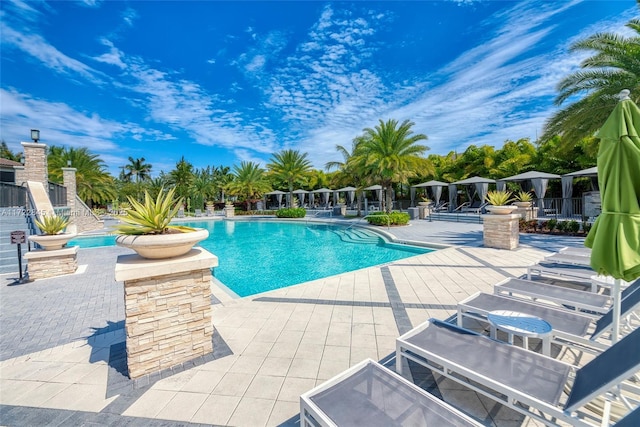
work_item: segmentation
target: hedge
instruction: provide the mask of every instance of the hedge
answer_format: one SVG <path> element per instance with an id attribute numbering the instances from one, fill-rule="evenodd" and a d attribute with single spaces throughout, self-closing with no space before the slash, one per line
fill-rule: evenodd
<path id="1" fill-rule="evenodd" d="M 306 216 L 306 210 L 303 208 L 284 208 L 277 211 L 276 212 L 276 216 L 279 218 L 302 218 Z"/>
<path id="2" fill-rule="evenodd" d="M 410 218 L 408 213 L 398 212 L 392 212 L 388 214 L 381 212 L 376 212 L 369 214 L 366 218 L 369 224 L 376 225 L 386 226 L 387 225 L 407 225 Z"/>

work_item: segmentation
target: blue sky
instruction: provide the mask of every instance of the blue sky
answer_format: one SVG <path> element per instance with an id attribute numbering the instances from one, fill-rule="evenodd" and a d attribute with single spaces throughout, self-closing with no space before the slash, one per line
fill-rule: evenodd
<path id="1" fill-rule="evenodd" d="M 638 12 L 635 0 L 579 1 L 399 1 L 387 2 L 255 1 L 77 1 L 33 2 L 1 1 L 0 136 L 13 151 L 21 151 L 20 141 L 29 141 L 29 129 L 41 129 L 41 143 L 87 148 L 100 155 L 115 176 L 130 157 L 143 157 L 153 165 L 153 174 L 172 169 L 182 155 L 197 167 L 238 164 L 243 160 L 266 163 L 274 152 L 290 147 L 307 153 L 315 168 L 323 168 L 327 161 L 342 160 L 334 148 L 339 144 L 350 148 L 352 139 L 382 119 L 412 120 L 416 131 L 428 135 L 429 155 L 463 151 L 469 144 L 502 146 L 506 139 L 535 138 L 554 110 L 555 85 L 566 75 L 576 70 L 585 53 L 569 53 L 568 46 L 576 40 L 601 31 L 625 33 L 624 24 Z"/>

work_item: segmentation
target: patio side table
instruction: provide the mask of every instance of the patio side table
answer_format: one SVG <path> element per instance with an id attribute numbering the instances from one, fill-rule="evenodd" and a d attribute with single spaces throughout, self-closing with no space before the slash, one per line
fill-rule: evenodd
<path id="1" fill-rule="evenodd" d="M 507 310 L 495 310 L 486 315 L 491 326 L 491 337 L 496 339 L 497 330 L 499 329 L 507 333 L 508 337 L 508 343 L 513 345 L 513 335 L 521 336 L 523 340 L 523 348 L 528 349 L 528 338 L 538 338 L 542 340 L 542 353 L 547 356 L 550 356 L 550 343 L 552 327 L 548 322 L 538 317 L 515 311 Z"/>

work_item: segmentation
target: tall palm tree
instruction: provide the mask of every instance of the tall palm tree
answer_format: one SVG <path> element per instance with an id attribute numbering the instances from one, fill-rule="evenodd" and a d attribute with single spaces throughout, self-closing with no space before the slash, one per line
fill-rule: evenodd
<path id="1" fill-rule="evenodd" d="M 190 194 L 190 188 L 194 178 L 193 169 L 193 165 L 185 159 L 183 155 L 180 160 L 176 163 L 176 167 L 168 173 L 167 182 L 175 188 L 176 198 L 180 199 L 187 200 Z"/>
<path id="2" fill-rule="evenodd" d="M 227 185 L 233 178 L 229 166 L 220 166 L 213 168 L 212 175 L 213 173 L 214 190 L 215 196 L 220 195 L 221 202 L 225 203 L 225 189 Z"/>
<path id="3" fill-rule="evenodd" d="M 270 185 L 268 181 L 264 170 L 257 163 L 241 161 L 240 166 L 234 165 L 233 172 L 234 179 L 227 184 L 227 191 L 232 195 L 238 196 L 240 199 L 245 201 L 247 205 L 247 210 L 250 210 L 252 201 L 261 198 L 263 194 L 270 190 Z"/>
<path id="4" fill-rule="evenodd" d="M 48 149 L 47 159 L 49 179 L 53 182 L 63 183 L 63 175 L 62 168 L 68 167 L 69 160 L 72 167 L 76 169 L 76 180 L 77 194 L 87 205 L 91 206 L 95 203 L 104 203 L 111 202 L 116 196 L 116 189 L 114 179 L 106 170 L 106 166 L 103 160 L 97 154 L 93 154 L 89 152 L 88 148 L 84 147 L 76 149 L 58 146 L 50 146 Z"/>
<path id="5" fill-rule="evenodd" d="M 388 213 L 392 211 L 392 200 L 391 189 L 395 183 L 408 183 L 408 179 L 416 175 L 423 168 L 427 167 L 428 163 L 422 154 L 430 148 L 426 146 L 417 144 L 418 141 L 426 140 L 427 136 L 423 134 L 413 134 L 411 127 L 415 124 L 407 119 L 398 125 L 398 120 L 390 119 L 386 122 L 380 121 L 374 128 L 365 128 L 362 137 L 362 151 L 358 156 L 357 162 L 364 162 L 365 167 L 369 169 L 371 176 L 378 180 L 381 186 L 386 189 L 385 208 Z"/>
<path id="6" fill-rule="evenodd" d="M 146 159 L 144 157 L 135 159 L 129 155 L 128 159 L 130 163 L 124 166 L 125 174 L 124 173 L 125 178 L 130 180 L 133 177 L 135 177 L 135 182 L 138 183 L 141 181 L 144 181 L 151 178 L 150 172 L 151 174 L 152 165 L 148 163 L 144 163 Z"/>
<path id="7" fill-rule="evenodd" d="M 355 137 L 352 143 L 351 152 L 341 145 L 336 146 L 337 151 L 344 157 L 342 162 L 335 161 L 327 162 L 325 165 L 326 170 L 339 169 L 340 173 L 339 179 L 341 184 L 355 186 L 356 190 L 357 208 L 357 215 L 361 216 L 361 201 L 363 193 L 365 187 L 371 184 L 371 179 L 365 161 L 366 157 L 361 155 L 363 148 L 364 138 L 360 137 Z"/>
<path id="8" fill-rule="evenodd" d="M 286 149 L 272 155 L 271 162 L 266 165 L 274 177 L 286 183 L 289 191 L 289 198 L 291 197 L 295 185 L 305 185 L 308 172 L 311 170 L 311 163 L 307 158 L 307 153 L 301 153 L 297 150 Z M 292 203 L 290 199 L 288 204 Z"/>
<path id="9" fill-rule="evenodd" d="M 558 84 L 559 94 L 554 102 L 559 105 L 576 96 L 584 94 L 583 98 L 558 111 L 547 121 L 542 139 L 546 141 L 557 135 L 562 135 L 564 144 L 573 144 L 585 137 L 592 136 L 602 125 L 618 101 L 617 95 L 623 89 L 631 89 L 631 96 L 637 104 L 640 100 L 640 19 L 634 18 L 625 25 L 635 33 L 632 37 L 626 37 L 611 33 L 597 33 L 583 40 L 579 40 L 571 46 L 570 51 L 593 51 L 593 55 L 584 60 L 581 65 L 582 70 L 569 75 Z M 640 9 L 640 0 L 636 0 L 639 7 Z"/>
<path id="10" fill-rule="evenodd" d="M 16 162 L 20 162 L 23 155 L 23 154 L 24 153 L 20 152 L 15 153 L 10 150 L 8 146 L 4 140 L 2 140 L 0 144 L 0 158 L 11 160 Z"/>

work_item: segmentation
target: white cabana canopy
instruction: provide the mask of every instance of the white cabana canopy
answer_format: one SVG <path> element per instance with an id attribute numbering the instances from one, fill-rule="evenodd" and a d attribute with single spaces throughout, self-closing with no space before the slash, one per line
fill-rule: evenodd
<path id="1" fill-rule="evenodd" d="M 266 196 L 275 195 L 278 202 L 278 206 L 280 207 L 282 203 L 282 196 L 288 193 L 279 190 L 275 190 L 265 194 Z"/>
<path id="2" fill-rule="evenodd" d="M 457 185 L 473 186 L 475 187 L 475 191 L 482 202 L 484 201 L 488 192 L 488 185 L 496 182 L 494 179 L 475 176 L 466 179 L 454 182 L 449 185 L 449 197 L 450 209 L 455 209 L 457 206 Z M 466 192 L 470 200 L 474 197 L 473 196 L 467 188 Z"/>
<path id="3" fill-rule="evenodd" d="M 337 193 L 343 192 L 346 193 L 348 202 L 348 204 L 352 204 L 354 200 L 355 192 L 357 190 L 356 188 L 351 186 L 346 186 L 348 187 L 344 187 L 334 191 Z"/>
<path id="4" fill-rule="evenodd" d="M 329 194 L 332 193 L 333 190 L 326 188 L 322 188 L 320 189 L 314 190 L 310 193 L 312 194 L 314 193 L 318 193 L 322 194 L 323 200 L 323 202 L 325 206 L 328 205 L 329 198 Z"/>
<path id="5" fill-rule="evenodd" d="M 560 175 L 537 171 L 530 171 L 502 179 L 499 181 L 530 181 L 534 192 L 538 200 L 538 206 L 540 209 L 544 209 L 544 198 L 547 188 L 549 179 L 561 179 Z"/>
<path id="6" fill-rule="evenodd" d="M 564 176 L 580 177 L 585 176 L 591 177 L 596 176 L 598 175 L 597 166 L 595 167 L 589 168 L 577 171 L 563 175 Z"/>
<path id="7" fill-rule="evenodd" d="M 448 187 L 449 184 L 447 183 L 435 180 L 431 180 L 426 182 L 415 185 L 411 187 L 411 204 L 414 205 L 415 195 L 415 188 L 422 188 L 431 187 L 436 206 L 439 205 L 440 200 L 442 193 L 442 187 Z"/>
<path id="8" fill-rule="evenodd" d="M 298 189 L 293 191 L 293 194 L 297 194 L 299 199 L 300 207 L 303 207 L 304 205 L 305 199 L 305 195 L 309 193 L 308 191 L 302 189 Z"/>
<path id="9" fill-rule="evenodd" d="M 573 193 L 573 178 L 588 177 L 592 178 L 592 187 L 597 188 L 597 180 L 594 179 L 598 176 L 597 166 L 595 167 L 589 168 L 566 174 L 561 177 L 562 187 L 562 195 L 563 201 L 561 213 L 563 217 L 569 217 L 573 215 L 573 207 L 571 200 Z"/>

